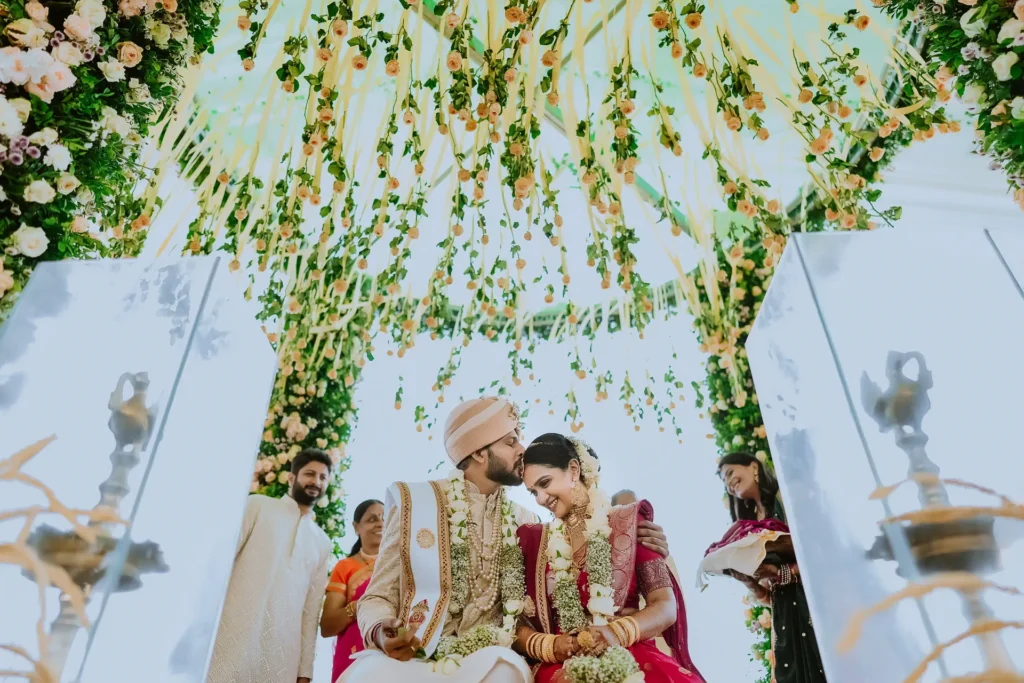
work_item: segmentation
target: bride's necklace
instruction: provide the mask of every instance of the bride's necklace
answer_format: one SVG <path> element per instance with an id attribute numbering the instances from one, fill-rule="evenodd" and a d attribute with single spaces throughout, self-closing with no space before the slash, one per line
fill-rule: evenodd
<path id="1" fill-rule="evenodd" d="M 372 555 L 368 554 L 361 549 L 357 554 L 363 560 L 364 564 L 369 565 L 373 564 L 376 560 L 379 554 L 374 554 Z"/>

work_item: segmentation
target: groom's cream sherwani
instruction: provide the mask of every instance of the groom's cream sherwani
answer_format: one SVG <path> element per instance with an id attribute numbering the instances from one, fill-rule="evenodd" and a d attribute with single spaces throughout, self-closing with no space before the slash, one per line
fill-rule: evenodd
<path id="1" fill-rule="evenodd" d="M 430 483 L 439 492 L 437 509 L 442 515 L 432 511 L 432 518 L 437 522 L 429 528 L 420 526 L 423 521 L 413 522 L 416 514 L 403 513 L 401 502 L 388 511 L 382 542 L 371 581 L 358 606 L 358 624 L 368 650 L 360 655 L 342 678 L 343 681 L 386 680 L 432 680 L 480 682 L 491 672 L 505 667 L 508 681 L 530 681 L 530 674 L 524 662 L 508 648 L 487 648 L 463 660 L 456 673 L 448 675 L 433 672 L 431 664 L 416 661 L 404 663 L 389 659 L 376 650 L 372 638 L 374 627 L 385 619 L 398 618 L 408 623 L 411 615 L 406 611 L 423 585 L 417 586 L 416 576 L 409 558 L 411 545 L 418 540 L 449 535 L 446 497 L 449 484 L 447 480 Z M 456 614 L 445 611 L 440 636 L 460 635 L 479 625 L 502 625 L 502 610 L 500 601 L 490 610 L 482 611 L 474 604 L 476 583 L 471 575 L 469 582 L 470 592 L 466 608 Z M 479 526 L 482 538 L 490 537 L 492 519 L 501 517 L 494 511 L 500 500 L 498 491 L 486 497 L 468 480 L 465 485 L 469 515 Z M 513 503 L 517 524 L 537 523 L 537 515 Z M 439 550 L 447 547 L 438 543 Z M 503 661 L 508 666 L 498 667 Z"/>

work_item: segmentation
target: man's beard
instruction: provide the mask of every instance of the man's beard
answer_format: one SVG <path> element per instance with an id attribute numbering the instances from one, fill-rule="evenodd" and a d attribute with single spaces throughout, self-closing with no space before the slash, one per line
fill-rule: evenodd
<path id="1" fill-rule="evenodd" d="M 487 478 L 492 481 L 503 486 L 520 486 L 523 482 L 522 477 L 519 471 L 522 462 L 519 458 L 511 468 L 507 466 L 488 449 L 488 458 L 486 474 Z"/>
<path id="2" fill-rule="evenodd" d="M 300 505 L 305 506 L 311 506 L 322 496 L 322 491 L 317 487 L 307 487 L 316 493 L 307 492 L 306 487 L 303 487 L 296 483 L 292 486 L 291 494 L 292 498 Z"/>

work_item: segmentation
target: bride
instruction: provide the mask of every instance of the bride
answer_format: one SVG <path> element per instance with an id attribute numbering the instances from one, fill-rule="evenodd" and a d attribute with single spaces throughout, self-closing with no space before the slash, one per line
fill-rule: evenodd
<path id="1" fill-rule="evenodd" d="M 588 683 L 592 681 L 666 683 L 703 683 L 703 679 L 689 657 L 685 609 L 682 595 L 663 558 L 636 542 L 638 522 L 653 519 L 653 510 L 648 501 L 612 508 L 605 493 L 598 488 L 599 468 L 595 453 L 580 441 L 557 434 L 546 434 L 533 441 L 524 453 L 524 482 L 539 504 L 553 511 L 554 522 L 519 526 L 516 534 L 525 559 L 526 588 L 535 610 L 526 609 L 531 618 L 517 629 L 517 648 L 535 662 L 536 683 Z M 663 634 L 673 651 L 674 659 L 660 652 L 653 639 Z"/>

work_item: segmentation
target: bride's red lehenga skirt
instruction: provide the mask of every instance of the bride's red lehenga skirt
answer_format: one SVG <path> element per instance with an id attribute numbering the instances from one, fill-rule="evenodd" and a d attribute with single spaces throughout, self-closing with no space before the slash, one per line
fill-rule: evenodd
<path id="1" fill-rule="evenodd" d="M 681 667 L 679 663 L 659 650 L 654 641 L 644 641 L 627 648 L 634 657 L 645 676 L 645 683 L 703 683 L 703 679 Z M 562 670 L 562 664 L 540 664 L 535 670 L 535 683 L 567 683 L 567 679 Z"/>

